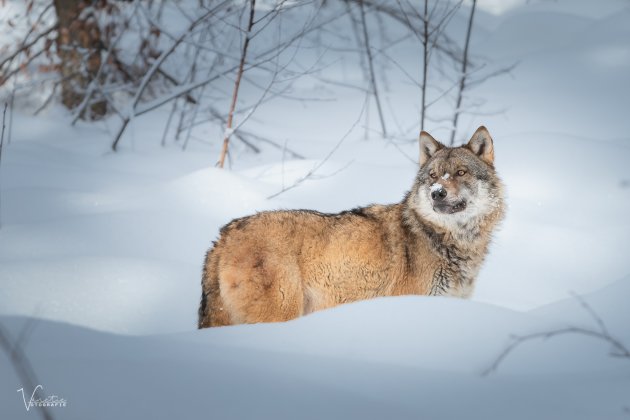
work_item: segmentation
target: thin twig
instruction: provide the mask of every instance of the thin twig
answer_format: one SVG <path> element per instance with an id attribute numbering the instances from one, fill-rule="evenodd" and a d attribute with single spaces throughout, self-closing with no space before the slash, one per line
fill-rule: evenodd
<path id="1" fill-rule="evenodd" d="M 166 139 L 174 113 L 177 111 L 177 107 L 178 103 L 177 99 L 173 101 L 173 105 L 169 114 L 163 133 L 161 141 L 161 145 L 163 148 L 166 144 Z"/>
<path id="2" fill-rule="evenodd" d="M 8 107 L 8 103 L 6 101 L 5 103 L 3 112 L 2 123 L 2 127 L 0 137 L 0 180 L 1 182 L 2 155 L 3 148 L 4 144 L 5 122 L 6 118 L 6 112 Z M 2 212 L 2 206 L 1 193 L 2 189 L 0 187 L 0 229 L 2 226 L 2 220 L 1 216 Z"/>
<path id="3" fill-rule="evenodd" d="M 239 65 L 237 64 L 218 73 L 209 76 L 196 82 L 183 85 L 175 89 L 167 95 L 145 103 L 135 105 L 131 107 L 131 113 L 127 113 L 114 139 L 114 143 L 118 143 L 122 135 L 131 121 L 132 117 L 137 117 L 149 112 L 191 91 L 207 84 L 209 84 L 237 70 Z M 345 13 L 341 13 L 334 16 L 325 22 L 314 25 L 312 24 L 315 20 L 316 13 L 308 24 L 307 23 L 302 31 L 293 35 L 281 44 L 271 47 L 254 57 L 244 71 L 261 66 L 277 57 L 292 45 L 295 41 L 300 39 L 308 34 L 325 26 L 345 16 Z"/>
<path id="4" fill-rule="evenodd" d="M 233 129 L 233 118 L 239 91 L 240 84 L 243 76 L 245 62 L 247 57 L 247 52 L 251 37 L 254 24 L 255 12 L 255 6 L 256 0 L 250 0 L 250 7 L 249 20 L 242 49 L 239 66 L 237 73 L 232 96 L 232 100 L 230 105 L 221 152 L 217 166 L 223 169 L 226 156 L 228 152 L 229 142 Z"/>
<path id="5" fill-rule="evenodd" d="M 511 342 L 501 352 L 491 365 L 481 373 L 485 376 L 496 371 L 501 363 L 518 347 L 522 344 L 526 342 L 538 339 L 546 339 L 562 335 L 571 334 L 579 334 L 599 339 L 610 344 L 614 352 L 611 352 L 611 356 L 630 359 L 630 350 L 620 341 L 611 335 L 605 325 L 602 319 L 583 298 L 575 294 L 573 294 L 581 306 L 595 322 L 598 329 L 571 326 L 547 331 L 529 334 L 521 336 L 511 336 Z"/>
<path id="6" fill-rule="evenodd" d="M 11 64 L 16 57 L 21 53 L 29 49 L 37 43 L 41 39 L 45 37 L 58 28 L 57 23 L 39 34 L 31 41 L 27 43 L 25 41 L 21 44 L 19 48 L 3 60 L 0 64 L 0 70 L 7 64 Z M 0 81 L 1 86 L 9 77 L 6 73 Z M 32 54 L 29 57 L 29 61 L 36 57 Z"/>
<path id="7" fill-rule="evenodd" d="M 156 59 L 143 78 L 131 102 L 130 106 L 113 142 L 111 148 L 115 152 L 125 130 L 132 118 L 140 114 L 136 109 L 144 92 L 153 76 L 156 74 L 162 64 L 176 49 L 187 36 L 200 24 L 213 15 L 218 8 L 226 2 L 222 2 L 220 5 L 205 13 L 194 21 L 190 25 L 171 45 L 167 50 L 166 50 Z M 189 88 L 180 93 L 182 94 L 186 93 L 191 89 Z"/>
<path id="8" fill-rule="evenodd" d="M 426 105 L 427 79 L 428 68 L 429 50 L 428 43 L 429 45 L 428 10 L 428 0 L 424 0 L 423 19 L 423 33 L 422 37 L 423 55 L 423 66 L 422 75 L 421 110 L 420 127 L 421 131 L 424 131 L 425 125 L 425 118 L 427 106 Z"/>
<path id="9" fill-rule="evenodd" d="M 35 390 L 39 381 L 30 361 L 26 356 L 24 349 L 21 345 L 21 342 L 13 340 L 10 333 L 0 323 L 0 348 L 2 348 L 11 362 L 24 388 Z M 41 410 L 37 410 L 45 420 L 55 420 L 48 407 L 42 406 Z M 26 326 L 27 331 L 20 334 L 21 338 L 29 335 L 34 327 L 33 322 L 29 321 Z"/>
<path id="10" fill-rule="evenodd" d="M 267 197 L 268 200 L 276 197 L 283 193 L 292 189 L 298 186 L 308 179 L 312 177 L 332 156 L 356 127 L 359 123 L 364 113 L 370 97 L 367 94 L 359 115 L 350 128 L 341 138 L 323 159 L 303 176 L 301 177 L 291 185 L 287 187 L 284 187 L 279 191 Z"/>
<path id="11" fill-rule="evenodd" d="M 383 136 L 386 137 L 388 136 L 378 90 L 376 82 L 376 77 L 374 67 L 374 61 L 368 33 L 364 4 L 364 0 L 358 0 L 360 11 L 361 25 L 366 56 L 367 56 L 367 62 L 369 73 L 369 78 L 372 89 L 372 93 L 375 100 L 381 126 Z"/>
<path id="12" fill-rule="evenodd" d="M 7 144 L 11 144 L 12 138 L 13 121 L 14 107 L 14 102 L 16 89 L 15 86 L 14 87 L 11 94 L 9 104 L 9 120 L 8 129 Z"/>
<path id="13" fill-rule="evenodd" d="M 458 120 L 461 112 L 460 109 L 464 91 L 466 89 L 467 73 L 467 67 L 469 63 L 469 46 L 473 24 L 474 16 L 476 8 L 476 0 L 473 0 L 469 17 L 462 60 L 462 67 L 458 93 L 453 117 L 453 121 L 450 139 L 450 145 L 453 146 L 457 129 Z"/>

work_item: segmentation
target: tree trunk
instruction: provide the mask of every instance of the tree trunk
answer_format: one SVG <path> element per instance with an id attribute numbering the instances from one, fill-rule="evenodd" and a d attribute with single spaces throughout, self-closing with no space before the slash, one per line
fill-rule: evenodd
<path id="1" fill-rule="evenodd" d="M 85 0 L 53 0 L 58 20 L 57 53 L 61 62 L 60 69 L 62 80 L 62 104 L 71 110 L 79 106 L 84 99 L 88 85 L 96 76 L 101 65 L 101 53 L 103 49 L 99 27 L 93 14 L 86 9 L 90 4 Z M 84 119 L 99 119 L 107 113 L 107 103 L 103 100 L 91 104 L 80 117 Z"/>

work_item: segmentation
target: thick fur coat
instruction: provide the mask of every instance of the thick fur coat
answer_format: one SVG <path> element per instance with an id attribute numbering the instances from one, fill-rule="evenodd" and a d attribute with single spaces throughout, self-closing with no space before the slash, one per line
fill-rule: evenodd
<path id="1" fill-rule="evenodd" d="M 424 131 L 420 136 L 420 168 L 412 188 L 400 203 L 388 205 L 374 205 L 334 214 L 327 214 L 305 210 L 264 212 L 234 220 L 221 229 L 220 236 L 208 253 L 203 270 L 201 303 L 199 310 L 198 328 L 248 323 L 284 321 L 344 303 L 382 296 L 409 295 L 443 295 L 467 298 L 471 295 L 478 272 L 487 253 L 492 234 L 504 213 L 502 184 L 494 169 L 494 152 L 493 141 L 485 127 L 480 127 L 465 146 L 450 148 L 444 146 Z"/>

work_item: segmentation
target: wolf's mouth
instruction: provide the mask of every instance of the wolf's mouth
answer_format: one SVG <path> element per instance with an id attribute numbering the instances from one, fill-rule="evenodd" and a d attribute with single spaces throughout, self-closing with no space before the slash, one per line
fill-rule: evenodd
<path id="1" fill-rule="evenodd" d="M 463 200 L 454 204 L 442 203 L 434 203 L 433 210 L 439 213 L 448 214 L 452 214 L 460 212 L 466 209 L 467 203 Z"/>

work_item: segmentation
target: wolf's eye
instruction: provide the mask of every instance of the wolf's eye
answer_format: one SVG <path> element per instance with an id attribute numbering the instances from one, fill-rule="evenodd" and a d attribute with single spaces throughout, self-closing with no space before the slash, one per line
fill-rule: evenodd
<path id="1" fill-rule="evenodd" d="M 466 173 L 466 171 L 462 170 L 458 170 L 457 173 L 458 176 L 464 176 Z"/>
<path id="2" fill-rule="evenodd" d="M 430 175 L 431 178 L 433 179 L 437 179 L 437 174 L 435 172 L 431 172 Z"/>

